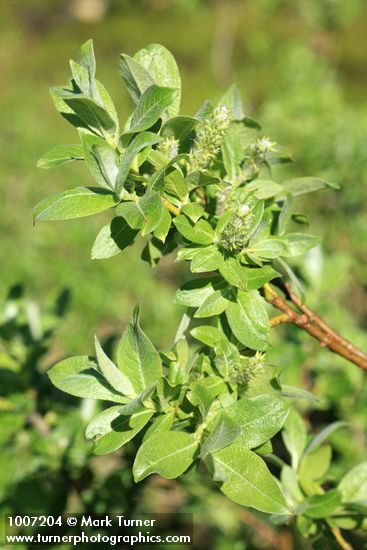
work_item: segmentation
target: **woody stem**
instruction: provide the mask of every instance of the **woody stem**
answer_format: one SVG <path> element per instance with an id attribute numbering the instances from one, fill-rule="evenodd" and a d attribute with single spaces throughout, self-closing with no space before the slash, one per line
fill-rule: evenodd
<path id="1" fill-rule="evenodd" d="M 367 354 L 356 347 L 350 342 L 335 331 L 313 311 L 307 306 L 294 294 L 289 285 L 286 285 L 289 300 L 296 306 L 297 310 L 290 306 L 285 298 L 280 294 L 267 282 L 264 286 L 264 295 L 266 300 L 282 312 L 283 316 L 278 316 L 278 322 L 276 316 L 270 323 L 271 326 L 275 326 L 282 322 L 287 322 L 295 325 L 304 330 L 319 342 L 322 347 L 326 347 L 331 351 L 343 357 L 356 365 L 360 368 L 367 371 Z"/>

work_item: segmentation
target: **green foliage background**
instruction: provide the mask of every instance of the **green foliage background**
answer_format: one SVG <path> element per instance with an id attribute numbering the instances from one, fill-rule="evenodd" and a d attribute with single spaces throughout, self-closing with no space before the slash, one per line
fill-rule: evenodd
<path id="1" fill-rule="evenodd" d="M 136 247 L 106 262 L 91 262 L 88 252 L 105 216 L 86 224 L 78 221 L 32 227 L 31 206 L 46 195 L 79 185 L 90 184 L 86 170 L 74 165 L 48 173 L 35 168 L 36 161 L 50 146 L 74 141 L 73 131 L 55 112 L 48 94 L 48 86 L 65 81 L 69 73 L 65 60 L 73 56 L 81 43 L 92 36 L 97 54 L 99 76 L 111 93 L 123 120 L 132 106 L 113 66 L 122 50 L 131 54 L 149 42 L 161 42 L 175 54 L 183 79 L 183 112 L 192 114 L 206 97 L 217 99 L 234 79 L 246 98 L 246 112 L 262 122 L 264 133 L 291 150 L 297 164 L 281 168 L 282 176 L 315 174 L 340 184 L 341 191 L 310 196 L 306 206 L 312 220 L 311 232 L 324 235 L 323 245 L 311 253 L 301 268 L 310 284 L 306 299 L 347 336 L 364 348 L 366 344 L 367 187 L 365 75 L 367 9 L 363 0 L 298 0 L 220 1 L 181 0 L 95 1 L 107 10 L 97 20 L 98 10 L 81 12 L 82 1 L 44 0 L 5 0 L 0 3 L 0 66 L 2 77 L 0 104 L 2 129 L 0 137 L 1 269 L 1 298 L 16 280 L 25 284 L 28 294 L 46 304 L 64 287 L 71 289 L 71 310 L 58 327 L 48 354 L 35 361 L 24 357 L 29 351 L 29 340 L 19 342 L 19 329 L 13 327 L 10 340 L 25 349 L 23 354 L 9 350 L 9 339 L 1 330 L 0 337 L 14 364 L 9 370 L 21 370 L 24 394 L 33 396 L 13 433 L 13 450 L 2 453 L 3 471 L 7 470 L 7 479 L 20 480 L 11 487 L 2 482 L 3 510 L 15 509 L 22 501 L 24 511 L 35 480 L 39 480 L 49 498 L 62 503 L 57 488 L 66 480 L 72 485 L 87 477 L 88 481 L 68 499 L 68 507 L 86 507 L 103 512 L 119 500 L 116 487 L 122 483 L 128 493 L 131 480 L 115 463 L 104 480 L 99 472 L 107 458 L 89 460 L 89 449 L 82 438 L 86 415 L 80 415 L 79 404 L 61 398 L 56 412 L 49 414 L 51 387 L 41 373 L 62 356 L 92 352 L 92 334 L 96 332 L 102 341 L 122 329 L 137 301 L 143 304 L 143 326 L 158 348 L 170 345 L 181 311 L 172 301 L 176 287 L 188 276 L 168 258 L 154 272 L 140 260 Z M 351 425 L 330 437 L 335 457 L 335 477 L 344 474 L 352 465 L 365 459 L 367 430 L 365 411 L 367 396 L 359 370 L 323 350 L 295 330 L 281 328 L 274 339 L 273 362 L 282 366 L 286 383 L 303 386 L 322 397 L 316 411 L 304 410 L 314 432 L 330 421 L 347 419 Z M 213 530 L 216 549 L 261 547 L 263 540 L 244 528 L 235 505 L 223 503 L 223 497 L 187 480 L 181 485 L 171 485 L 177 509 L 182 505 L 206 519 L 203 532 Z M 26 420 L 33 409 L 43 414 L 53 431 L 53 438 L 45 440 Z M 134 497 L 138 509 L 145 509 L 162 488 L 146 482 Z M 13 461 L 19 450 L 33 463 L 22 480 L 18 477 L 21 464 Z M 0 430 L 6 448 L 10 447 L 5 420 Z M 67 447 L 55 443 L 61 430 Z M 7 395 L 1 391 L 2 409 L 6 410 Z M 28 375 L 37 367 L 41 379 Z M 0 368 L 9 368 L 3 353 Z M 132 502 L 119 503 L 120 507 L 132 508 Z M 221 513 L 216 512 L 219 498 Z"/>

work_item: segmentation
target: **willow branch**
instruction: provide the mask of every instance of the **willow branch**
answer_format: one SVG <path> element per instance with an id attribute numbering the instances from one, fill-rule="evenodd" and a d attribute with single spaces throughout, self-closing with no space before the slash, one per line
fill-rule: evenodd
<path id="1" fill-rule="evenodd" d="M 283 315 L 287 316 L 287 322 L 291 323 L 304 330 L 314 338 L 319 341 L 320 345 L 327 348 L 331 351 L 353 363 L 363 370 L 367 370 L 367 354 L 357 348 L 349 341 L 340 335 L 307 306 L 293 293 L 289 285 L 286 286 L 288 294 L 288 297 L 297 310 L 290 306 L 283 296 L 277 293 L 275 289 L 268 283 L 264 285 L 264 291 L 265 299 L 276 308 L 282 311 Z M 271 326 L 275 326 L 280 323 L 275 322 L 273 325 L 271 320 Z"/>

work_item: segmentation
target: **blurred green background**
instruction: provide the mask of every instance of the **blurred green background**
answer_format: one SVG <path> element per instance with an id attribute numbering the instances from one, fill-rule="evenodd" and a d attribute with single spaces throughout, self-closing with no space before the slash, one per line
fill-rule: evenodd
<path id="1" fill-rule="evenodd" d="M 96 331 L 103 340 L 121 331 L 136 302 L 143 303 L 143 326 L 158 347 L 170 346 L 181 311 L 172 304 L 174 290 L 186 273 L 168 258 L 154 270 L 139 259 L 143 243 L 107 261 L 90 261 L 89 252 L 96 235 L 107 219 L 102 215 L 88 220 L 32 225 L 32 206 L 46 195 L 90 182 L 86 167 L 73 165 L 51 171 L 36 169 L 37 159 L 54 145 L 76 142 L 75 130 L 58 115 L 47 92 L 50 86 L 64 83 L 69 75 L 68 61 L 87 38 L 94 38 L 98 77 L 111 93 L 122 122 L 133 108 L 116 70 L 120 52 L 131 54 L 151 42 L 160 42 L 175 54 L 183 80 L 182 112 L 191 115 L 205 98 L 218 99 L 229 84 L 236 80 L 243 94 L 247 114 L 261 122 L 264 133 L 291 151 L 296 163 L 278 169 L 274 177 L 317 175 L 339 183 L 341 191 L 315 194 L 299 202 L 299 209 L 309 213 L 311 232 L 325 235 L 323 245 L 314 250 L 298 268 L 305 278 L 308 303 L 362 347 L 366 347 L 367 306 L 367 108 L 365 100 L 367 88 L 367 3 L 363 0 L 1 0 L 0 5 L 0 106 L 1 300 L 16 281 L 25 285 L 27 295 L 42 304 L 44 312 L 40 322 L 42 336 L 25 334 L 34 321 L 23 302 L 13 296 L 4 306 L 0 337 L 2 368 L 17 372 L 28 401 L 15 405 L 21 419 L 7 434 L 18 433 L 12 446 L 4 435 L 3 463 L 7 469 L 20 447 L 32 464 L 12 491 L 6 483 L 0 492 L 6 511 L 17 507 L 27 493 L 27 475 L 50 485 L 45 495 L 67 479 L 93 478 L 88 494 L 64 495 L 69 509 L 99 501 L 102 511 L 119 500 L 118 484 L 130 485 L 128 474 L 122 482 L 112 458 L 110 477 L 99 479 L 100 458 L 89 461 L 89 450 L 83 440 L 82 428 L 90 412 L 78 413 L 79 402 L 66 401 L 57 393 L 58 405 L 50 404 L 50 386 L 42 372 L 61 356 L 92 352 L 92 336 Z M 281 328 L 274 338 L 273 361 L 283 367 L 286 382 L 298 384 L 323 396 L 315 412 L 304 407 L 304 415 L 313 429 L 335 419 L 348 419 L 351 428 L 337 432 L 331 438 L 335 454 L 335 473 L 337 477 L 357 461 L 365 458 L 367 427 L 365 415 L 367 396 L 361 372 L 289 328 Z M 247 544 L 243 524 L 234 518 L 243 513 L 213 493 L 189 480 L 167 488 L 145 484 L 134 501 L 143 509 L 150 491 L 176 491 L 173 501 L 206 518 L 203 540 L 212 532 L 211 548 L 236 548 L 292 548 L 296 542 L 283 532 L 283 538 L 271 540 L 272 534 L 252 529 Z M 63 288 L 70 289 L 71 301 L 67 316 L 59 323 L 51 341 L 44 334 L 55 312 L 47 309 Z M 47 422 L 54 438 L 46 444 L 28 415 L 35 409 Z M 8 393 L 0 393 L 0 414 L 6 419 Z M 18 311 L 10 331 L 3 331 L 12 307 Z M 65 446 L 53 444 L 62 430 Z M 30 376 L 36 365 L 40 378 Z M 221 515 L 214 513 L 219 498 Z M 46 349 L 33 355 L 41 344 Z"/>

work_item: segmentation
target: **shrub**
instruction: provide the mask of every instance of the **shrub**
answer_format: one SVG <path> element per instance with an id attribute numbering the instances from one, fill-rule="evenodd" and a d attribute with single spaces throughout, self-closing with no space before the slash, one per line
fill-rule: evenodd
<path id="1" fill-rule="evenodd" d="M 204 464 L 223 493 L 237 503 L 271 514 L 277 524 L 295 521 L 302 535 L 315 537 L 322 545 L 332 534 L 341 545 L 347 545 L 339 529 L 363 528 L 363 515 L 366 511 L 367 463 L 362 463 L 337 482 L 328 477 L 332 449 L 324 444 L 329 435 L 344 423 L 332 423 L 314 437 L 308 436 L 304 422 L 292 404 L 294 399 L 314 399 L 307 391 L 282 384 L 279 370 L 266 360 L 273 328 L 289 322 L 306 331 L 324 346 L 366 370 L 367 356 L 338 334 L 302 302 L 303 287 L 291 266 L 293 257 L 305 254 L 321 240 L 317 237 L 293 228 L 306 223 L 306 216 L 292 211 L 293 197 L 337 185 L 315 177 L 298 177 L 277 183 L 272 177 L 272 165 L 290 161 L 289 154 L 269 138 L 258 134 L 261 125 L 245 115 L 238 89 L 232 85 L 216 106 L 206 100 L 194 116 L 179 115 L 181 91 L 180 75 L 173 57 L 163 46 L 152 44 L 132 57 L 122 54 L 118 70 L 136 106 L 121 131 L 111 96 L 95 77 L 96 66 L 91 40 L 79 50 L 77 61 L 70 61 L 72 76 L 66 86 L 50 88 L 57 111 L 78 130 L 81 144 L 55 147 L 39 160 L 40 167 L 49 168 L 84 159 L 97 187 L 79 187 L 48 197 L 36 205 L 33 220 L 62 220 L 90 216 L 106 210 L 115 212 L 111 222 L 101 228 L 92 247 L 92 259 L 105 259 L 120 253 L 134 242 L 138 234 L 147 239 L 142 258 L 154 267 L 161 257 L 175 251 L 177 260 L 187 262 L 194 278 L 177 290 L 174 302 L 186 308 L 171 350 L 159 353 L 140 326 L 139 306 L 122 334 L 114 363 L 95 339 L 95 357 L 81 356 L 63 360 L 48 372 L 53 385 L 74 396 L 113 403 L 89 422 L 85 436 L 94 442 L 94 452 L 99 455 L 115 451 L 137 436 L 139 446 L 132 469 L 136 483 L 154 472 L 172 480 Z M 281 431 L 290 459 L 286 463 L 273 450 L 272 439 Z M 282 312 L 269 320 L 270 304 Z"/>

